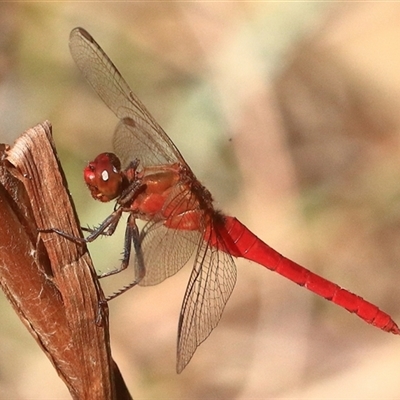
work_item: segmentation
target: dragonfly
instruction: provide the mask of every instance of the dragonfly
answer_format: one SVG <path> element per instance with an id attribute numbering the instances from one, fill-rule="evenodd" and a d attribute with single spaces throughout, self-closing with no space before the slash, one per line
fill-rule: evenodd
<path id="1" fill-rule="evenodd" d="M 78 239 L 89 243 L 102 235 L 112 235 L 123 215 L 127 215 L 122 262 L 118 267 L 99 276 L 103 277 L 117 273 L 132 265 L 134 270 L 134 280 L 106 299 L 111 300 L 137 285 L 146 286 L 158 284 L 176 273 L 194 256 L 194 264 L 184 296 L 179 318 L 176 371 L 180 373 L 190 361 L 197 348 L 210 334 L 220 321 L 226 304 L 234 288 L 237 276 L 234 258 L 243 258 L 259 264 L 355 314 L 369 324 L 396 335 L 400 334 L 399 328 L 389 315 L 361 297 L 316 274 L 285 257 L 262 241 L 235 217 L 227 216 L 214 208 L 212 195 L 198 180 L 173 142 L 130 88 L 113 63 L 92 36 L 82 28 L 76 28 L 71 31 L 69 44 L 72 57 L 88 82 L 103 101 L 119 119 L 113 138 L 114 153 L 109 152 L 101 153 L 84 170 L 84 178 L 93 198 L 102 202 L 115 201 L 114 211 L 97 227 L 89 230 L 88 237 Z M 137 224 L 138 220 L 145 221 L 140 229 Z"/>

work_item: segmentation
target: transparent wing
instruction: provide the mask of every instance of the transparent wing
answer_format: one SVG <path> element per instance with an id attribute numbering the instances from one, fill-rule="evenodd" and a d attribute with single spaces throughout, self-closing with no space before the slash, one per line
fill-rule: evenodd
<path id="1" fill-rule="evenodd" d="M 178 330 L 177 371 L 179 373 L 183 370 L 190 360 L 198 346 L 206 339 L 219 322 L 226 304 L 233 290 L 236 280 L 236 267 L 233 259 L 230 254 L 219 250 L 209 244 L 209 240 L 203 240 L 201 246 L 199 246 L 193 270 L 191 274 L 182 305 Z M 215 231 L 219 248 L 225 248 L 222 240 L 219 236 Z"/>
<path id="2" fill-rule="evenodd" d="M 161 222 L 155 223 L 149 222 L 144 228 L 145 236 L 142 242 L 142 247 L 144 258 L 144 263 L 146 270 L 146 274 L 139 284 L 145 286 L 155 285 L 163 281 L 177 272 L 185 265 L 193 254 L 199 243 L 201 236 L 200 232 L 196 231 L 185 231 L 167 228 Z"/>
<path id="3" fill-rule="evenodd" d="M 153 131 L 149 130 L 145 125 L 135 123 L 133 119 L 125 118 L 119 122 L 114 133 L 113 140 L 113 147 L 121 162 L 123 168 L 127 167 L 131 161 L 138 159 L 141 166 L 161 165 L 179 163 L 186 165 L 183 159 L 177 159 L 176 154 L 170 151 L 171 148 L 161 146 L 162 142 L 158 140 Z"/>
<path id="4" fill-rule="evenodd" d="M 179 151 L 167 135 L 141 102 L 133 93 L 115 66 L 91 35 L 82 28 L 76 28 L 71 31 L 69 44 L 71 54 L 75 62 L 89 83 L 104 102 L 121 120 L 114 134 L 114 144 L 117 155 L 121 157 L 121 161 L 124 166 L 136 158 L 140 160 L 145 159 L 153 165 L 177 162 L 186 164 Z M 136 149 L 138 143 L 142 145 Z"/>
<path id="5" fill-rule="evenodd" d="M 165 202 L 163 207 L 157 215 L 142 228 L 140 235 L 141 246 L 146 270 L 145 277 L 141 280 L 140 285 L 145 286 L 154 285 L 159 283 L 174 274 L 185 265 L 194 252 L 198 247 L 202 239 L 202 235 L 200 229 L 187 229 L 188 226 L 193 226 L 193 218 L 196 218 L 196 222 L 204 220 L 204 212 L 200 208 L 196 196 L 187 189 L 184 184 L 176 184 Z M 172 224 L 174 228 L 165 226 L 166 222 L 162 215 L 169 215 L 168 221 Z M 134 263 L 138 263 L 137 258 Z"/>

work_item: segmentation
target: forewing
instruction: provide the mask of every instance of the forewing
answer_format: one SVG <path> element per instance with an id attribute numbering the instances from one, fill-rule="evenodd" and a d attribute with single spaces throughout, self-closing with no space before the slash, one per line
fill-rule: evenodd
<path id="1" fill-rule="evenodd" d="M 180 316 L 178 331 L 177 368 L 179 374 L 189 362 L 198 346 L 206 339 L 219 322 L 226 304 L 233 290 L 236 280 L 236 267 L 233 259 L 229 253 L 218 250 L 210 245 L 208 240 L 202 240 L 201 246 L 199 246 L 194 265 L 186 291 L 184 298 Z M 217 247 L 224 248 L 222 241 Z"/>
<path id="2" fill-rule="evenodd" d="M 165 141 L 156 140 L 161 137 L 152 130 L 147 124 L 135 122 L 133 118 L 125 118 L 119 122 L 114 133 L 113 142 L 113 149 L 120 159 L 123 168 L 127 167 L 131 161 L 138 159 L 141 166 L 145 166 L 171 164 L 178 162 L 182 164 L 186 162 L 181 158 L 177 158 L 176 152 L 172 151 L 173 147 L 165 145 Z"/>
<path id="3" fill-rule="evenodd" d="M 146 158 L 158 163 L 179 162 L 184 163 L 183 158 L 173 143 L 137 97 L 131 90 L 113 63 L 89 33 L 82 28 L 76 28 L 71 31 L 69 44 L 71 54 L 75 62 L 89 83 L 104 102 L 122 121 L 118 126 L 114 134 L 114 144 L 117 155 L 122 156 L 123 165 L 127 165 L 136 158 L 140 158 L 144 153 L 137 153 L 134 144 L 150 141 L 147 145 L 147 150 L 158 154 L 154 157 Z"/>

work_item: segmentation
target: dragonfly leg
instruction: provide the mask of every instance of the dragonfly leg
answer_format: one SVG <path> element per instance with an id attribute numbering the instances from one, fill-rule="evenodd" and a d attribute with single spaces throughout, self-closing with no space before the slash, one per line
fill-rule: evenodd
<path id="1" fill-rule="evenodd" d="M 144 190 L 145 190 L 146 186 L 142 183 L 141 179 L 137 178 L 137 176 L 135 172 L 135 177 L 129 185 L 121 194 L 118 200 L 118 204 L 122 204 L 122 205 L 131 203 L 137 196 L 140 193 Z"/>
<path id="2" fill-rule="evenodd" d="M 89 243 L 93 241 L 101 235 L 111 236 L 114 232 L 118 224 L 123 212 L 123 208 L 118 208 L 103 221 L 98 227 L 93 229 L 87 228 L 83 228 L 84 231 L 87 231 L 91 233 L 85 238 L 77 237 L 56 228 L 52 228 L 40 229 L 37 231 L 48 233 L 52 232 L 56 233 L 61 236 L 77 243 Z"/>
<path id="3" fill-rule="evenodd" d="M 89 235 L 85 238 L 85 242 L 91 242 L 98 238 L 101 235 L 111 236 L 115 231 L 123 212 L 123 208 L 118 208 L 103 221 L 97 228 L 93 229 Z"/>
<path id="4" fill-rule="evenodd" d="M 133 242 L 134 250 L 136 255 L 135 270 L 135 280 L 110 295 L 106 299 L 106 301 L 112 300 L 138 284 L 139 284 L 145 275 L 146 270 L 145 269 L 143 254 L 142 250 L 139 230 L 136 224 L 135 216 L 131 214 L 128 219 L 126 231 L 125 236 L 125 243 L 124 248 L 123 259 L 120 268 L 117 269 L 104 274 L 101 277 L 113 275 L 114 274 L 120 272 L 128 266 L 131 252 L 131 247 Z"/>
<path id="5" fill-rule="evenodd" d="M 135 222 L 132 213 L 128 219 L 125 232 L 124 243 L 123 256 L 121 261 L 121 265 L 119 267 L 101 274 L 99 278 L 107 277 L 118 273 L 124 270 L 128 267 L 130 258 L 131 250 L 132 243 L 134 240 L 135 235 L 138 235 L 138 229 Z M 133 219 L 133 223 L 132 225 L 131 219 Z"/>

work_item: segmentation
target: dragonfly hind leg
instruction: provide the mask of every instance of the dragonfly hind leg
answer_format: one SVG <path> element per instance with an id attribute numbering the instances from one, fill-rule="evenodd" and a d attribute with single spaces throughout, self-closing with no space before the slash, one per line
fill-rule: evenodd
<path id="1" fill-rule="evenodd" d="M 144 261 L 140 238 L 139 230 L 136 224 L 135 218 L 133 214 L 131 214 L 128 219 L 125 233 L 123 257 L 119 268 L 107 272 L 100 275 L 99 278 L 102 278 L 116 274 L 126 269 L 129 264 L 132 246 L 132 242 L 133 244 L 136 257 L 135 264 L 135 280 L 108 296 L 107 295 L 106 301 L 112 300 L 136 285 L 139 284 L 145 275 L 146 269 L 145 271 Z"/>

